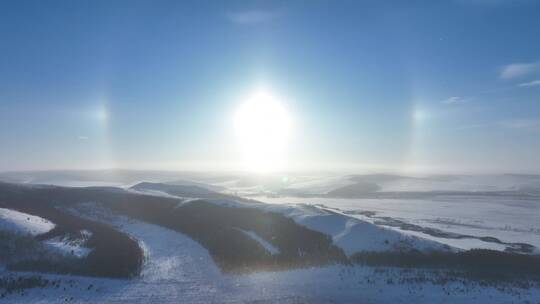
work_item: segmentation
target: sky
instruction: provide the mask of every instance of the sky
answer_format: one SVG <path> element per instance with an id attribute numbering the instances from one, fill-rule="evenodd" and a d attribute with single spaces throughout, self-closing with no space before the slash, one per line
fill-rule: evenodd
<path id="1" fill-rule="evenodd" d="M 233 120 L 241 105 L 262 88 L 273 96 L 286 111 L 291 123 L 281 157 L 284 161 L 279 170 L 378 170 L 440 172 L 540 172 L 540 2 L 523 0 L 391 1 L 21 1 L 0 1 L 0 171 L 23 170 L 113 168 L 189 170 L 239 170 L 245 168 Z"/>

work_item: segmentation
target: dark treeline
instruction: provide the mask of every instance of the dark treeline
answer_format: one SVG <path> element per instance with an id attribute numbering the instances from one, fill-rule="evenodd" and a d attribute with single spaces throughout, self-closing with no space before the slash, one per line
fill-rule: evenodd
<path id="1" fill-rule="evenodd" d="M 459 270 L 463 271 L 472 277 L 478 277 L 484 279 L 495 279 L 499 280 L 516 279 L 531 279 L 540 280 L 540 256 L 536 255 L 529 255 L 484 249 L 473 249 L 471 250 L 455 253 L 449 252 L 437 252 L 423 253 L 418 251 L 404 252 L 361 252 L 353 254 L 350 258 L 351 262 L 355 264 L 374 266 L 399 267 L 444 269 Z"/>
<path id="2" fill-rule="evenodd" d="M 120 237 L 125 235 L 116 231 L 107 235 L 106 230 L 112 230 L 109 226 L 79 218 L 65 213 L 61 209 L 78 203 L 97 202 L 122 214 L 151 223 L 176 230 L 189 236 L 207 249 L 214 260 L 224 272 L 240 272 L 324 265 L 332 263 L 348 263 L 347 257 L 341 249 L 333 244 L 329 236 L 297 224 L 292 220 L 280 214 L 253 208 L 238 208 L 215 205 L 202 200 L 180 205 L 180 199 L 159 197 L 127 192 L 109 188 L 68 188 L 48 186 L 34 187 L 0 183 L 0 205 L 41 216 L 58 224 L 60 230 L 73 229 L 87 229 L 95 234 L 89 241 L 95 248 L 85 261 L 85 265 L 99 269 L 120 268 L 118 272 L 137 269 L 142 257 L 131 244 L 126 244 L 132 239 Z M 240 230 L 252 231 L 279 249 L 280 253 L 272 255 L 258 242 Z M 118 258 L 127 260 L 117 265 L 113 262 Z M 133 254 L 136 258 L 127 258 L 126 254 Z M 107 250 L 100 245 L 109 245 Z M 59 233 L 54 229 L 51 234 Z M 108 259 L 106 255 L 115 255 Z"/>
<path id="3" fill-rule="evenodd" d="M 45 256 L 18 262 L 8 266 L 12 269 L 21 270 L 65 273 L 92 276 L 117 277 L 131 277 L 139 274 L 143 260 L 143 253 L 137 242 L 125 234 L 120 232 L 108 225 L 78 217 L 65 212 L 58 208 L 58 204 L 64 201 L 62 188 L 53 187 L 41 188 L 36 188 L 0 183 L 0 207 L 13 209 L 47 219 L 56 224 L 55 228 L 47 233 L 36 237 L 36 239 L 41 240 L 72 233 L 76 233 L 83 229 L 90 231 L 92 235 L 85 245 L 92 249 L 88 256 L 78 259 L 69 258 L 61 259 L 51 259 Z"/>
<path id="4" fill-rule="evenodd" d="M 241 272 L 268 269 L 284 269 L 294 267 L 312 266 L 340 262 L 347 263 L 347 258 L 341 249 L 335 246 L 329 236 L 309 229 L 297 224 L 292 220 L 278 213 L 268 212 L 254 208 L 241 208 L 221 206 L 202 201 L 194 201 L 180 206 L 163 204 L 159 205 L 151 205 L 143 200 L 131 200 L 125 203 L 115 204 L 115 208 L 130 216 L 170 228 L 186 234 L 203 245 L 209 252 L 217 264 L 225 271 Z M 280 250 L 279 254 L 272 255 L 260 244 L 240 230 L 252 231 Z"/>
<path id="5" fill-rule="evenodd" d="M 297 224 L 291 219 L 283 215 L 255 208 L 223 206 L 200 200 L 182 204 L 180 199 L 145 195 L 112 188 L 85 188 L 33 187 L 0 183 L 0 207 L 6 207 L 41 216 L 54 222 L 58 225 L 47 237 L 63 232 L 85 229 L 92 231 L 94 236 L 88 242 L 94 249 L 84 262 L 79 271 L 83 274 L 113 276 L 129 276 L 139 272 L 143 258 L 142 252 L 135 241 L 107 225 L 87 220 L 65 213 L 61 209 L 79 203 L 96 202 L 121 214 L 178 231 L 187 235 L 205 247 L 219 267 L 225 272 L 242 272 L 262 270 L 273 270 L 324 265 L 336 263 L 391 267 L 429 268 L 462 270 L 475 276 L 503 278 L 540 278 L 540 256 L 527 255 L 489 250 L 472 250 L 458 253 L 446 252 L 423 253 L 418 251 L 400 252 L 359 252 L 348 258 L 341 249 L 335 246 L 329 236 Z M 280 253 L 272 255 L 260 244 L 247 235 L 242 230 L 255 232 L 259 236 L 279 249 Z M 44 268 L 56 266 L 43 264 Z M 30 270 L 36 265 L 27 265 Z"/>

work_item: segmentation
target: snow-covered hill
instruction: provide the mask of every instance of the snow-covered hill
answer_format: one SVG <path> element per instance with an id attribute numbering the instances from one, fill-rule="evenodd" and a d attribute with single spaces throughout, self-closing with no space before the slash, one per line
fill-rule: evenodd
<path id="1" fill-rule="evenodd" d="M 8 199 L 14 203 L 25 202 L 25 210 L 32 210 L 32 200 L 38 200 L 40 208 L 48 205 L 47 214 L 63 214 L 63 225 L 82 222 L 96 230 L 88 231 L 80 226 L 43 241 L 51 246 L 56 242 L 77 257 L 85 258 L 89 252 L 70 249 L 67 245 L 83 245 L 97 233 L 107 240 L 107 233 L 120 233 L 140 247 L 144 262 L 134 278 L 118 280 L 38 273 L 24 273 L 0 269 L 0 300 L 9 303 L 152 303 L 300 303 L 479 303 L 535 303 L 540 301 L 540 280 L 527 279 L 503 282 L 473 278 L 462 268 L 415 268 L 408 266 L 395 268 L 387 265 L 368 266 L 355 260 L 356 254 L 362 252 L 375 256 L 390 253 L 399 260 L 400 254 L 425 254 L 445 252 L 441 257 L 452 257 L 458 249 L 417 234 L 406 233 L 388 224 L 399 219 L 377 216 L 370 212 L 358 213 L 358 209 L 346 209 L 345 205 L 329 206 L 321 201 L 329 198 L 303 198 L 302 204 L 291 200 L 297 198 L 274 198 L 275 203 L 267 203 L 200 188 L 192 185 L 151 185 L 150 189 L 129 190 L 104 188 L 18 187 L 2 185 Z M 121 252 L 99 249 L 98 255 L 92 253 L 95 261 Z M 6 218 L 33 222 L 11 210 L 5 209 Z M 40 235 L 55 228 L 51 221 L 48 227 L 30 235 Z M 28 281 L 34 283 L 19 289 L 13 288 Z M 522 270 L 520 255 L 512 255 Z M 494 255 L 502 262 L 508 254 Z M 527 264 L 526 268 L 539 269 L 537 264 Z M 491 264 L 493 271 L 500 264 Z M 303 258 L 312 258 L 305 264 Z M 387 221 L 382 225 L 376 221 Z"/>
<path id="2" fill-rule="evenodd" d="M 321 232 L 332 237 L 334 244 L 341 248 L 348 256 L 360 251 L 406 251 L 410 250 L 431 251 L 443 251 L 452 250 L 450 247 L 434 241 L 402 233 L 398 231 L 375 225 L 370 222 L 319 206 L 307 204 L 268 204 L 255 201 L 234 200 L 232 197 L 223 199 L 206 199 L 205 201 L 218 205 L 245 208 L 255 208 L 267 211 L 280 213 L 292 219 L 297 223 L 313 230 Z M 152 189 L 160 189 L 167 198 L 172 195 L 184 200 L 181 204 L 192 201 L 194 193 L 192 189 L 170 185 L 159 184 L 160 186 L 153 185 Z M 209 193 L 205 191 L 203 195 L 212 197 Z"/>
<path id="3" fill-rule="evenodd" d="M 526 288 L 514 286 L 482 285 L 462 278 L 451 280 L 442 272 L 435 271 L 354 266 L 334 266 L 274 272 L 265 272 L 237 275 L 221 273 L 206 250 L 199 244 L 183 234 L 155 225 L 145 223 L 102 210 L 87 215 L 111 224 L 138 241 L 144 249 L 145 261 L 140 277 L 129 280 L 118 280 L 52 275 L 39 275 L 57 285 L 45 286 L 8 294 L 3 300 L 7 303 L 196 303 L 385 303 L 501 303 L 534 303 L 540 300 L 540 286 L 532 285 Z M 14 274 L 25 278 L 37 274 Z M 0 272 L 0 276 L 15 275 L 9 272 Z"/>
<path id="4" fill-rule="evenodd" d="M 385 251 L 407 251 L 411 250 L 428 251 L 443 251 L 452 250 L 451 248 L 440 243 L 422 238 L 405 234 L 400 232 L 375 225 L 372 223 L 342 214 L 335 211 L 316 206 L 308 205 L 291 205 L 281 211 L 299 223 L 311 229 L 319 231 L 331 236 L 335 244 L 344 250 L 347 255 L 353 255 L 355 252 L 368 251 L 380 252 Z M 278 207 L 270 207 L 275 209 Z"/>
<path id="5" fill-rule="evenodd" d="M 51 230 L 55 227 L 55 224 L 47 220 L 40 217 L 28 214 L 14 210 L 4 208 L 0 208 L 0 231 L 9 231 L 15 233 L 34 236 L 45 233 Z"/>

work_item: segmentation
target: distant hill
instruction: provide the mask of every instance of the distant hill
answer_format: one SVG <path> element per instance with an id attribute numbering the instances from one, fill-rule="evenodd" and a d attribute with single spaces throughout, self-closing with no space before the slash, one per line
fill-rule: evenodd
<path id="1" fill-rule="evenodd" d="M 158 191 L 172 195 L 182 197 L 212 198 L 217 198 L 223 196 L 218 193 L 202 187 L 197 185 L 175 185 L 160 183 L 143 182 L 135 185 L 130 188 L 131 189 L 139 191 Z"/>

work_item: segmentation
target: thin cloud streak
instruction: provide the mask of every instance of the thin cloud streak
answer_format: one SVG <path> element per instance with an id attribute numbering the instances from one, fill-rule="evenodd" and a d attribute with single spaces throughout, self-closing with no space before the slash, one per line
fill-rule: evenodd
<path id="1" fill-rule="evenodd" d="M 540 62 L 533 62 L 529 63 L 515 63 L 504 66 L 501 70 L 499 77 L 506 80 L 520 77 L 532 74 L 533 73 L 540 72 Z"/>
<path id="2" fill-rule="evenodd" d="M 519 84 L 518 86 L 523 87 L 527 87 L 540 86 L 540 80 L 535 80 L 528 82 Z"/>
<path id="3" fill-rule="evenodd" d="M 449 105 L 454 105 L 467 103 L 473 99 L 471 98 L 467 98 L 456 96 L 452 96 L 454 97 L 449 97 L 449 98 L 442 101 L 440 101 L 444 104 Z"/>

